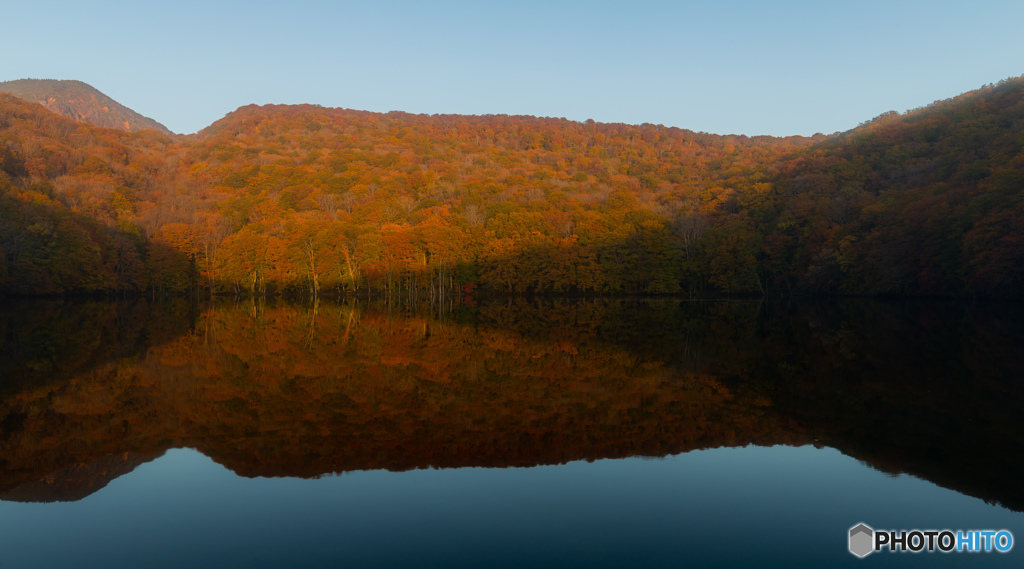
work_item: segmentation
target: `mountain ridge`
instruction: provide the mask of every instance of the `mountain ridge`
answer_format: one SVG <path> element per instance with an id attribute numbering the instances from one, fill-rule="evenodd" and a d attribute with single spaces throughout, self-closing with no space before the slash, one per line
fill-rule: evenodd
<path id="1" fill-rule="evenodd" d="M 0 92 L 6 92 L 28 101 L 38 103 L 51 111 L 74 120 L 85 122 L 104 128 L 113 128 L 133 132 L 144 129 L 151 128 L 165 134 L 175 134 L 166 127 L 152 118 L 146 117 L 123 105 L 86 83 L 77 80 L 22 79 L 0 83 Z"/>

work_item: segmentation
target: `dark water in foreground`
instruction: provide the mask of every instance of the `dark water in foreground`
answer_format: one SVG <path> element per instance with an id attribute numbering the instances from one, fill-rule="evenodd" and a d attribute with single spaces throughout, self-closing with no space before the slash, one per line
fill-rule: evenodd
<path id="1" fill-rule="evenodd" d="M 30 302 L 0 306 L 0 567 L 191 567 L 850 566 L 1022 566 L 1024 544 L 1005 554 L 875 553 L 861 561 L 847 551 L 847 529 L 859 522 L 885 529 L 1008 529 L 1024 540 L 1024 315 L 1019 305 L 850 302 L 775 305 L 752 302 L 498 302 L 444 310 L 376 305 L 212 304 Z"/>

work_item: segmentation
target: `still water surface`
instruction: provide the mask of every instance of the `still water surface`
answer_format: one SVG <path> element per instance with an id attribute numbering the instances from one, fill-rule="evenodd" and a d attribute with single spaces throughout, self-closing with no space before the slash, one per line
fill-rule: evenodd
<path id="1" fill-rule="evenodd" d="M 794 304 L 519 300 L 437 310 L 389 305 L 253 303 L 17 303 L 0 308 L 0 567 L 209 567 L 832 566 L 1021 566 L 1021 545 L 1006 554 L 873 554 L 862 561 L 846 552 L 846 531 L 860 521 L 877 528 L 1009 529 L 1024 540 L 1024 384 L 1024 320 L 1017 305 L 855 302 Z"/>

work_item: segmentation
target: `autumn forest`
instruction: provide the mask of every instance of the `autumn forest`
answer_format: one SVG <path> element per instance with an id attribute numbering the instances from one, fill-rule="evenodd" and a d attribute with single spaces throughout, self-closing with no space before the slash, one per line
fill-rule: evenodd
<path id="1" fill-rule="evenodd" d="M 129 132 L 77 122 L 10 95 L 0 94 L 0 295 L 102 294 L 124 296 L 184 294 L 445 297 L 472 293 L 509 294 L 749 296 L 841 295 L 1021 298 L 1024 279 L 1024 78 L 1013 78 L 908 113 L 886 113 L 842 134 L 782 138 L 714 135 L 649 124 L 634 126 L 535 117 L 384 114 L 306 105 L 241 107 L 197 134 L 181 136 L 150 129 Z"/>

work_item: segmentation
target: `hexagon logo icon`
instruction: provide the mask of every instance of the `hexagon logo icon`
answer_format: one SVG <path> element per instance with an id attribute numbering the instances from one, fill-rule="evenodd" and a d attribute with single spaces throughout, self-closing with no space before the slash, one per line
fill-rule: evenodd
<path id="1" fill-rule="evenodd" d="M 873 551 L 873 529 L 862 523 L 859 524 L 849 529 L 849 551 L 858 557 L 863 558 Z"/>

